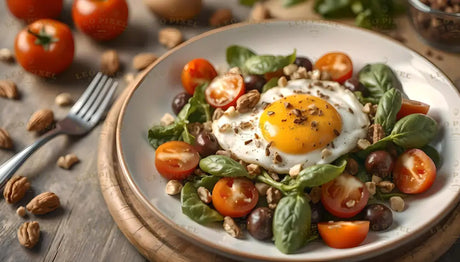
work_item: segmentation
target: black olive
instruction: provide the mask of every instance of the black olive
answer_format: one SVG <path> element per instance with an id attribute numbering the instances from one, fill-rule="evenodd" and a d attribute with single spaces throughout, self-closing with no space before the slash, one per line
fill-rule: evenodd
<path id="1" fill-rule="evenodd" d="M 364 219 L 370 221 L 370 229 L 374 231 L 381 231 L 387 229 L 392 225 L 393 221 L 392 211 L 389 208 L 382 204 L 373 204 L 366 206 L 366 207 L 363 212 L 364 212 Z"/>
<path id="2" fill-rule="evenodd" d="M 177 94 L 174 98 L 172 102 L 172 107 L 173 111 L 177 116 L 179 113 L 182 109 L 188 102 L 188 101 L 192 96 L 186 92 L 182 92 L 182 93 Z"/>
<path id="3" fill-rule="evenodd" d="M 261 240 L 265 240 L 271 238 L 273 234 L 272 230 L 273 216 L 273 211 L 266 207 L 260 207 L 253 210 L 250 214 L 247 219 L 247 229 L 250 234 L 255 238 Z"/>
<path id="4" fill-rule="evenodd" d="M 313 67 L 312 62 L 306 57 L 305 57 L 300 56 L 296 58 L 294 64 L 296 64 L 298 66 L 306 68 L 307 71 L 312 71 Z"/>
<path id="5" fill-rule="evenodd" d="M 324 210 L 321 204 L 319 203 L 315 204 L 311 204 L 311 224 L 316 224 L 322 221 L 324 212 Z"/>
<path id="6" fill-rule="evenodd" d="M 194 146 L 195 148 L 202 157 L 205 157 L 216 153 L 219 149 L 220 148 L 217 140 L 215 136 L 211 133 L 205 130 L 203 130 L 196 136 Z"/>
<path id="7" fill-rule="evenodd" d="M 262 89 L 266 82 L 265 78 L 263 76 L 259 75 L 247 75 L 244 77 L 244 81 L 245 87 L 247 91 L 252 90 L 254 89 L 260 91 L 258 92 L 262 92 Z"/>
<path id="8" fill-rule="evenodd" d="M 365 92 L 366 89 L 365 89 L 364 85 L 361 84 L 357 78 L 353 77 L 348 79 L 344 82 L 344 84 L 345 88 L 349 89 L 349 90 L 354 92 L 356 91 Z M 364 96 L 364 93 L 363 94 Z"/>
<path id="9" fill-rule="evenodd" d="M 392 172 L 394 165 L 394 161 L 391 155 L 386 151 L 382 150 L 378 150 L 373 152 L 368 155 L 365 161 L 365 167 L 368 173 L 377 175 L 383 177 L 387 176 L 388 175 Z"/>

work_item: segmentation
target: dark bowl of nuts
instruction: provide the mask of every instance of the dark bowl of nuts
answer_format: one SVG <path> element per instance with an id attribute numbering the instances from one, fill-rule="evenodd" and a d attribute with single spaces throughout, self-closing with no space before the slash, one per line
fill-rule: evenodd
<path id="1" fill-rule="evenodd" d="M 423 40 L 429 44 L 444 51 L 453 52 L 460 52 L 460 0 L 409 0 L 410 5 L 409 12 L 411 21 L 414 27 Z"/>

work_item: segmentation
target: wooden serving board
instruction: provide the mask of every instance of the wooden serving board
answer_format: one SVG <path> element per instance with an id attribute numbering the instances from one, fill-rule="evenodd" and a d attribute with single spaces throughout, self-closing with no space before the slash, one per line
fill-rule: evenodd
<path id="1" fill-rule="evenodd" d="M 188 261 L 215 262 L 220 261 L 225 262 L 233 260 L 208 251 L 180 237 L 168 226 L 161 221 L 142 204 L 131 191 L 127 182 L 119 167 L 115 144 L 115 132 L 119 113 L 123 102 L 132 85 L 123 92 L 114 105 L 107 116 L 100 135 L 98 158 L 98 174 L 102 193 L 109 210 L 114 220 L 122 232 L 141 254 L 151 261 Z M 460 205 L 458 205 L 448 216 L 426 233 L 414 240 L 391 251 L 373 258 L 372 261 L 394 261 L 407 262 L 434 261 L 449 249 L 460 235 Z"/>

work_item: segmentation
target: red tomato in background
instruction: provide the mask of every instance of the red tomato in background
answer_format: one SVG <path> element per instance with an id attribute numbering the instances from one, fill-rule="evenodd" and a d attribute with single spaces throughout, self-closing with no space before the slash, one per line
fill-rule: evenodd
<path id="1" fill-rule="evenodd" d="M 323 240 L 328 246 L 339 249 L 356 247 L 363 242 L 367 235 L 369 230 L 370 221 L 340 221 L 336 222 L 322 222 L 318 223 L 318 230 Z"/>
<path id="2" fill-rule="evenodd" d="M 421 150 L 419 149 L 411 149 L 399 156 L 396 162 L 393 172 L 393 176 L 396 187 L 403 193 L 412 194 L 422 193 L 431 187 L 436 177 L 436 167 L 432 159 Z"/>
<path id="3" fill-rule="evenodd" d="M 319 70 L 328 72 L 331 76 L 333 80 L 338 82 L 342 84 L 353 75 L 353 65 L 351 60 L 349 56 L 343 53 L 337 52 L 331 52 L 333 53 L 328 53 L 324 55 L 315 62 L 314 68 Z"/>
<path id="4" fill-rule="evenodd" d="M 242 76 L 238 74 L 225 74 L 214 79 L 205 90 L 205 94 L 206 100 L 210 105 L 216 108 L 221 108 L 225 110 L 231 106 L 235 106 L 238 98 L 245 93 L 245 89 L 244 80 Z"/>
<path id="5" fill-rule="evenodd" d="M 201 58 L 197 58 L 190 61 L 185 65 L 181 74 L 181 78 L 182 84 L 184 88 L 189 94 L 193 95 L 194 91 L 195 91 L 196 87 L 202 84 L 210 82 L 218 75 L 213 65 L 208 61 Z"/>
<path id="6" fill-rule="evenodd" d="M 214 187 L 212 194 L 212 202 L 217 211 L 224 216 L 237 217 L 242 217 L 248 214 L 256 205 L 259 197 L 258 192 L 253 183 L 253 182 L 246 178 L 238 177 L 240 178 L 232 178 L 226 177 L 219 180 Z"/>
<path id="7" fill-rule="evenodd" d="M 177 180 L 182 180 L 186 178 L 191 175 L 199 163 L 200 157 L 198 153 L 193 146 L 187 143 L 180 141 L 170 141 L 161 145 L 156 149 L 155 154 L 155 165 L 158 172 L 164 177 L 170 180 L 174 179 Z"/>
<path id="8" fill-rule="evenodd" d="M 7 0 L 6 2 L 9 9 L 14 16 L 27 22 L 30 23 L 36 20 L 46 18 L 56 18 L 60 15 L 63 5 L 63 0 Z"/>
<path id="9" fill-rule="evenodd" d="M 18 63 L 26 70 L 34 74 L 44 77 L 52 77 L 68 68 L 72 63 L 74 55 L 74 40 L 70 28 L 66 25 L 57 21 L 49 19 L 41 19 L 31 24 L 26 28 L 19 32 L 15 41 L 15 53 Z"/>
<path id="10" fill-rule="evenodd" d="M 397 119 L 400 119 L 408 115 L 417 113 L 426 114 L 428 113 L 430 106 L 430 105 L 417 101 L 403 98 L 402 101 L 402 105 L 400 110 L 397 114 Z"/>
<path id="11" fill-rule="evenodd" d="M 349 218 L 359 213 L 367 204 L 369 197 L 369 193 L 365 185 L 360 180 L 353 176 L 348 174 L 343 174 L 335 179 L 323 185 L 322 186 L 321 202 L 327 211 L 336 216 L 342 218 Z"/>
<path id="12" fill-rule="evenodd" d="M 72 15 L 74 23 L 79 30 L 96 40 L 103 41 L 110 40 L 121 34 L 127 26 L 128 20 L 128 6 L 125 0 L 75 0 L 72 7 Z"/>

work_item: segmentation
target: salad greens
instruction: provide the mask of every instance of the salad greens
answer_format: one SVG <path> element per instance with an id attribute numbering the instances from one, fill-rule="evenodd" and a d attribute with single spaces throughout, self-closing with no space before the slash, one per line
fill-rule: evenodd
<path id="1" fill-rule="evenodd" d="M 183 186 L 181 193 L 181 200 L 182 212 L 193 220 L 201 224 L 204 224 L 212 222 L 221 221 L 223 220 L 223 216 L 218 213 L 218 212 L 207 205 L 201 201 L 199 197 L 197 191 L 197 187 L 196 189 L 190 181 Z"/>
<path id="2" fill-rule="evenodd" d="M 374 121 L 375 124 L 381 124 L 386 136 L 390 133 L 394 126 L 396 122 L 396 117 L 401 107 L 402 103 L 402 99 L 400 91 L 394 88 L 393 88 L 385 92 L 379 102 Z"/>
<path id="3" fill-rule="evenodd" d="M 307 0 L 283 0 L 283 6 L 286 7 L 290 7 L 306 1 Z M 239 3 L 243 5 L 250 6 L 252 6 L 257 2 L 261 0 L 239 0 Z"/>
<path id="4" fill-rule="evenodd" d="M 384 93 L 393 88 L 401 90 L 401 84 L 395 74 L 390 67 L 384 64 L 381 63 L 369 64 L 363 67 L 359 72 L 358 76 L 359 82 L 363 84 L 367 90 L 369 94 L 369 98 L 374 99 L 369 102 L 376 104 L 384 94 Z"/>
<path id="5" fill-rule="evenodd" d="M 266 82 L 262 88 L 262 93 L 266 92 L 267 91 L 272 88 L 276 87 L 278 84 L 279 77 L 278 79 L 278 77 L 274 77 L 272 78 L 268 81 Z"/>
<path id="6" fill-rule="evenodd" d="M 215 176 L 226 177 L 246 177 L 251 178 L 247 170 L 238 162 L 234 160 L 229 157 L 220 155 L 212 155 L 202 159 L 199 163 L 199 166 L 201 170 L 205 172 Z"/>

